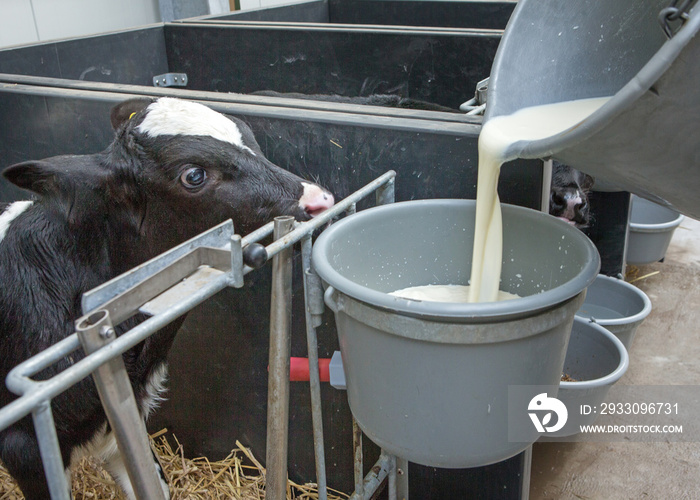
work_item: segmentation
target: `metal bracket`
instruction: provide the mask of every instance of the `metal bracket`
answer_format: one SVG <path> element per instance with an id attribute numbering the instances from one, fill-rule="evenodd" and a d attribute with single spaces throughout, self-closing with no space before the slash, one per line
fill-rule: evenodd
<path id="1" fill-rule="evenodd" d="M 460 110 L 466 112 L 467 115 L 476 115 L 483 114 L 486 106 L 488 91 L 489 77 L 477 82 L 474 98 L 471 99 L 460 105 Z"/>
<path id="2" fill-rule="evenodd" d="M 187 74 L 183 73 L 167 73 L 159 75 L 153 77 L 153 85 L 156 87 L 183 87 L 187 86 L 188 82 Z"/>
<path id="3" fill-rule="evenodd" d="M 113 323 L 118 324 L 137 312 L 146 303 L 153 304 L 153 299 L 197 271 L 200 266 L 207 266 L 222 273 L 230 271 L 231 255 L 228 246 L 234 233 L 233 223 L 229 220 L 120 276 L 84 294 L 82 300 L 82 307 L 85 314 L 98 308 L 108 310 Z M 143 311 L 149 313 L 162 309 L 167 301 L 155 305 L 152 309 Z M 191 294 L 193 281 L 189 279 L 189 283 L 183 282 L 180 286 L 186 286 Z"/>

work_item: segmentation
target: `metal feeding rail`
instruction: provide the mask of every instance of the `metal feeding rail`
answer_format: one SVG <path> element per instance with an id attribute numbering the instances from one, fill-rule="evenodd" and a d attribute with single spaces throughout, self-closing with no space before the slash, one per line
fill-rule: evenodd
<path id="1" fill-rule="evenodd" d="M 235 234 L 232 222 L 228 221 L 188 241 L 85 294 L 82 300 L 84 316 L 76 321 L 76 332 L 14 368 L 7 376 L 7 387 L 20 397 L 0 410 L 0 431 L 28 415 L 32 416 L 51 496 L 54 500 L 70 498 L 70 488 L 62 459 L 51 409 L 51 400 L 86 377 L 92 375 L 137 497 L 150 500 L 163 497 L 148 441 L 145 426 L 138 409 L 121 355 L 174 320 L 226 287 L 243 287 L 244 276 L 273 258 L 273 274 L 271 306 L 266 492 L 269 499 L 284 499 L 286 494 L 289 391 L 289 340 L 291 333 L 292 246 L 301 240 L 306 312 L 306 325 L 309 359 L 313 430 L 319 498 L 327 498 L 316 330 L 324 307 L 320 280 L 311 267 L 312 234 L 340 214 L 355 212 L 357 202 L 375 192 L 377 204 L 393 203 L 395 172 L 389 171 L 312 220 L 298 223 L 290 217 L 280 217 L 243 238 Z M 354 421 L 355 475 L 356 490 L 352 498 L 368 498 L 388 475 L 390 492 L 394 499 L 398 490 L 407 491 L 407 470 L 397 481 L 397 458 L 383 454 L 367 478 L 362 478 L 361 432 Z M 87 356 L 50 379 L 34 381 L 31 377 L 82 347 Z M 138 313 L 145 313 L 149 318 L 118 337 L 112 327 Z M 257 242 L 274 232 L 274 242 L 265 247 Z"/>

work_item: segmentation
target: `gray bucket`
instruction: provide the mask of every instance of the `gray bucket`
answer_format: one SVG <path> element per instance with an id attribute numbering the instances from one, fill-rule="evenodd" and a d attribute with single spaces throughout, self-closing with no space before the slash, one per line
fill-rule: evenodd
<path id="1" fill-rule="evenodd" d="M 584 413 L 578 410 L 583 404 L 599 410 L 609 390 L 627 371 L 629 364 L 628 352 L 620 340 L 605 328 L 580 317 L 576 317 L 573 326 L 564 364 L 563 372 L 576 381 L 561 381 L 557 398 L 569 409 L 567 422 L 561 430 L 548 434 L 547 437 L 563 437 L 575 435 L 580 432 L 580 426 L 594 424 L 598 412 Z"/>
<path id="2" fill-rule="evenodd" d="M 452 468 L 474 467 L 500 461 L 519 453 L 538 438 L 534 425 L 529 443 L 508 441 L 508 385 L 558 385 L 574 314 L 583 302 L 585 290 L 598 273 L 600 260 L 595 247 L 579 230 L 549 215 L 519 207 L 503 205 L 504 240 L 502 289 L 523 296 L 511 301 L 474 304 L 427 302 L 398 298 L 387 293 L 406 287 L 429 284 L 467 284 L 470 275 L 475 205 L 474 200 L 427 200 L 398 203 L 365 210 L 342 220 L 323 232 L 314 245 L 313 264 L 327 286 L 326 302 L 335 314 L 350 407 L 365 435 L 391 453 L 419 464 Z"/>
<path id="3" fill-rule="evenodd" d="M 521 158 L 543 158 L 551 156 L 612 184 L 662 204 L 667 204 L 688 215 L 700 218 L 700 144 L 695 133 L 700 127 L 700 37 L 700 7 L 695 5 L 686 24 L 668 41 L 658 21 L 659 12 L 669 6 L 669 0 L 579 0 L 574 2 L 557 0 L 520 0 L 508 24 L 496 55 L 490 77 L 485 120 L 502 115 L 508 115 L 522 108 L 562 101 L 615 95 L 612 99 L 580 124 L 564 132 L 542 140 L 515 143 L 510 152 Z"/>
<path id="4" fill-rule="evenodd" d="M 629 234 L 627 243 L 626 258 L 627 263 L 641 265 L 660 261 L 664 258 L 676 228 L 682 223 L 684 217 L 677 212 L 667 207 L 662 206 L 645 199 L 633 196 L 630 214 Z"/>
<path id="5" fill-rule="evenodd" d="M 647 295 L 640 289 L 620 279 L 599 275 L 588 288 L 586 299 L 576 315 L 587 320 L 592 320 L 607 329 L 620 339 L 626 349 L 630 349 L 637 329 L 652 310 L 652 304 Z"/>

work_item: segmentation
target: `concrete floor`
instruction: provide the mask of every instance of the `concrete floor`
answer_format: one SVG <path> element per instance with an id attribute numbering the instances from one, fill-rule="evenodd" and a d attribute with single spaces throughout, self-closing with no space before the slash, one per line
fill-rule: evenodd
<path id="1" fill-rule="evenodd" d="M 665 443 L 616 442 L 602 443 L 550 443 L 535 443 L 533 453 L 530 496 L 531 500 L 550 499 L 700 499 L 700 442 Z M 637 331 L 630 352 L 630 368 L 619 383 L 630 385 L 697 385 L 700 392 L 700 222 L 686 218 L 675 232 L 664 262 L 641 266 L 635 271 L 638 278 L 657 271 L 655 275 L 633 282 L 652 300 L 653 310 Z"/>

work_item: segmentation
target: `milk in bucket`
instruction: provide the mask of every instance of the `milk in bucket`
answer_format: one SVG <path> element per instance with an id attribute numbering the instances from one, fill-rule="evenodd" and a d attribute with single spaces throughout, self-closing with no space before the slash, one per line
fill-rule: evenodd
<path id="1" fill-rule="evenodd" d="M 417 300 L 428 300 L 444 302 L 491 302 L 511 297 L 499 290 L 502 258 L 502 220 L 497 188 L 501 164 L 516 158 L 508 154 L 509 146 L 519 141 L 543 139 L 565 131 L 577 125 L 608 101 L 610 97 L 603 97 L 562 102 L 520 109 L 511 115 L 498 116 L 487 121 L 482 128 L 478 144 L 479 156 L 475 231 L 470 286 L 457 285 L 412 287 L 394 292 L 394 295 Z"/>

